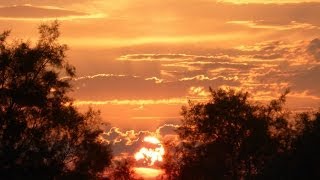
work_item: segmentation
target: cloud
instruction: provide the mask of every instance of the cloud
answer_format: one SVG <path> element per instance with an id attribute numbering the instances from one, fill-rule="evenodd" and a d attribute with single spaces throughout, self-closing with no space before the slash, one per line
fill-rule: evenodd
<path id="1" fill-rule="evenodd" d="M 160 54 L 131 54 L 123 55 L 118 58 L 118 60 L 123 61 L 150 61 L 169 62 L 184 62 L 193 61 L 197 62 L 208 61 L 221 61 L 226 60 L 229 58 L 227 56 L 215 55 L 206 55 L 186 54 L 164 54 L 158 53 Z"/>
<path id="2" fill-rule="evenodd" d="M 261 29 L 269 29 L 283 31 L 299 29 L 310 30 L 319 30 L 320 28 L 320 27 L 313 25 L 309 23 L 301 23 L 294 21 L 292 21 L 287 24 L 283 24 L 268 22 L 261 20 L 259 21 L 232 21 L 226 22 L 230 24 L 242 25 L 246 26 L 250 28 Z"/>
<path id="3" fill-rule="evenodd" d="M 152 135 L 152 132 L 146 131 L 140 131 L 136 132 L 133 130 L 126 131 L 122 132 L 119 128 L 113 127 L 107 132 L 103 133 L 102 137 L 105 141 L 109 142 L 112 146 L 114 155 L 118 156 L 122 154 L 127 154 L 132 155 L 142 146 L 143 142 L 143 137 Z"/>
<path id="4" fill-rule="evenodd" d="M 198 76 L 191 77 L 187 77 L 179 79 L 179 81 L 196 81 L 194 80 L 199 81 L 237 81 L 238 79 L 238 77 L 237 76 L 233 77 L 223 77 L 225 76 L 211 77 L 211 78 L 204 75 L 196 75 Z"/>
<path id="5" fill-rule="evenodd" d="M 159 138 L 161 142 L 162 141 L 166 140 L 167 138 L 171 138 L 176 136 L 175 129 L 180 126 L 173 124 L 164 124 L 160 126 L 154 131 L 142 131 L 128 130 L 126 131 L 119 128 L 115 127 L 110 128 L 110 129 L 102 134 L 101 139 L 111 144 L 113 148 L 113 152 L 115 156 L 120 156 L 124 154 L 127 155 L 132 156 L 142 147 L 144 147 L 148 145 L 143 141 L 144 137 L 151 136 Z"/>
<path id="6" fill-rule="evenodd" d="M 164 17 L 172 21 L 179 21 L 181 22 L 193 20 L 192 23 L 197 25 L 196 28 L 199 29 L 199 25 L 204 25 L 201 23 L 209 23 L 205 20 L 218 21 L 224 21 L 224 22 L 232 20 L 251 21 L 259 21 L 289 23 L 295 21 L 301 23 L 306 23 L 313 24 L 312 21 L 319 25 L 316 20 L 320 13 L 318 10 L 320 5 L 319 1 L 305 3 L 301 3 L 303 1 L 295 1 L 300 3 L 282 4 L 280 5 L 276 3 L 272 4 L 266 4 L 267 1 L 260 1 L 254 0 L 254 4 L 248 3 L 241 4 L 225 3 L 217 3 L 209 0 L 186 0 L 182 2 L 177 2 L 169 0 L 157 0 L 153 1 L 139 0 L 128 2 L 128 9 L 123 9 L 123 13 L 135 17 L 139 16 L 147 19 L 152 18 L 160 19 Z M 189 26 L 183 26 L 187 29 L 197 31 L 189 23 Z M 207 27 L 214 27 L 215 22 L 211 25 L 207 25 Z M 159 14 L 163 15 L 159 17 L 154 17 Z M 134 4 L 140 4 L 140 6 L 134 6 Z M 289 1 L 280 1 L 282 2 L 291 2 Z M 301 12 L 309 12 L 305 13 L 301 14 Z M 271 1 L 274 2 L 280 2 L 278 1 Z"/>
<path id="7" fill-rule="evenodd" d="M 78 100 L 74 103 L 80 108 L 91 106 L 102 110 L 103 118 L 118 127 L 136 129 L 153 129 L 163 122 L 176 123 L 179 118 L 180 107 L 186 104 L 189 99 L 199 101 L 205 100 L 209 85 L 214 89 L 221 87 L 231 87 L 251 92 L 253 97 L 264 102 L 279 96 L 280 92 L 289 87 L 293 93 L 300 93 L 308 91 L 304 99 L 298 96 L 292 97 L 294 103 L 303 106 L 314 100 L 313 96 L 319 97 L 317 82 L 319 78 L 317 64 L 314 60 L 312 53 L 316 53 L 317 41 L 289 40 L 281 39 L 242 44 L 227 48 L 213 48 L 178 46 L 170 45 L 166 47 L 160 46 L 138 46 L 123 48 L 102 50 L 106 52 L 117 52 L 111 56 L 101 56 L 96 60 L 90 57 L 93 53 L 82 52 L 79 62 L 84 64 L 83 68 L 88 72 L 88 68 L 96 68 L 99 73 L 85 73 L 81 71 L 83 76 L 77 78 L 73 83 L 77 89 L 71 95 Z M 126 60 L 119 60 L 119 57 L 125 57 Z"/>
<path id="8" fill-rule="evenodd" d="M 181 102 L 181 99 L 185 97 L 188 93 L 188 91 L 191 86 L 206 86 L 233 85 L 239 85 L 237 76 L 229 77 L 220 76 L 214 77 L 209 77 L 205 75 L 199 75 L 183 78 L 175 77 L 175 79 L 168 81 L 165 79 L 158 77 L 144 77 L 128 75 L 102 74 L 97 74 L 97 75 L 77 77 L 73 83 L 76 90 L 71 94 L 79 100 L 78 104 L 87 104 L 94 102 L 97 104 L 101 104 L 131 102 L 140 102 L 153 103 L 165 102 L 172 103 Z M 152 100 L 154 101 L 147 101 Z"/>
<path id="9" fill-rule="evenodd" d="M 203 79 L 201 79 L 201 75 L 208 77 L 214 73 L 210 73 L 215 69 L 222 68 L 232 68 L 236 71 L 245 71 L 251 68 L 252 66 L 246 63 L 238 62 L 231 62 L 236 57 L 232 57 L 237 50 L 230 50 L 228 51 L 234 51 L 233 54 L 224 54 L 223 50 L 211 50 L 212 55 L 182 54 L 130 54 L 123 56 L 119 58 L 123 61 L 129 61 L 131 66 L 137 63 L 146 62 L 151 62 L 160 64 L 159 69 L 160 69 L 160 73 L 156 82 L 166 82 L 183 81 L 190 80 L 201 81 L 205 80 L 212 81 L 216 80 L 220 77 L 226 80 L 237 80 L 235 73 L 231 74 L 220 74 L 214 77 Z M 217 55 L 215 51 L 219 52 Z"/>
<path id="10" fill-rule="evenodd" d="M 128 77 L 127 75 L 117 74 L 119 75 L 115 74 L 98 74 L 94 75 L 90 76 L 91 75 L 86 76 L 78 77 L 74 79 L 76 81 L 90 79 L 98 78 L 109 77 Z M 138 76 L 133 76 L 134 78 L 138 78 Z"/>
<path id="11" fill-rule="evenodd" d="M 44 19 L 48 20 L 53 19 L 66 20 L 77 19 L 98 18 L 104 16 L 101 14 L 89 14 L 81 12 L 65 9 L 52 6 L 35 6 L 28 4 L 24 4 L 26 5 L 17 5 L 0 7 L 0 20 L 33 20 Z"/>
<path id="12" fill-rule="evenodd" d="M 195 80 L 202 81 L 207 80 L 211 80 L 214 78 L 210 78 L 204 75 L 196 75 L 198 76 L 190 77 L 186 77 L 179 80 L 180 81 L 186 81 Z"/>
<path id="13" fill-rule="evenodd" d="M 189 62 L 188 62 L 166 63 L 161 65 L 166 69 L 170 69 L 178 71 L 186 72 L 187 69 L 190 74 L 193 72 L 196 73 L 202 72 L 200 73 L 208 72 L 214 69 L 221 68 L 234 68 L 244 70 L 246 70 L 251 68 L 255 65 L 249 65 L 248 63 L 240 62 L 231 62 L 228 60 L 212 59 L 211 61 L 209 60 L 200 60 Z M 186 73 L 183 75 L 187 75 Z"/>
<path id="14" fill-rule="evenodd" d="M 209 97 L 211 93 L 206 90 L 208 88 L 202 87 L 192 87 L 194 86 L 190 87 L 189 91 L 189 95 L 195 97 L 193 96 L 198 97 L 202 97 L 207 98 Z"/>
<path id="15" fill-rule="evenodd" d="M 164 124 L 161 126 L 159 126 L 155 132 L 159 135 L 161 136 L 159 137 L 164 137 L 168 135 L 176 135 L 176 129 L 181 126 L 177 124 Z"/>
<path id="16" fill-rule="evenodd" d="M 16 5 L 32 4 L 41 5 L 49 5 L 47 4 L 62 5 L 70 4 L 81 3 L 88 2 L 88 0 L 2 0 L 0 3 L 0 5 L 7 5 L 5 6 Z"/>
<path id="17" fill-rule="evenodd" d="M 292 89 L 299 91 L 306 91 L 306 90 L 312 95 L 316 95 L 320 97 L 320 84 L 317 82 L 320 82 L 320 65 L 316 65 L 306 69 L 304 69 L 296 72 L 290 79 L 290 84 L 292 87 Z"/>
<path id="18" fill-rule="evenodd" d="M 94 104 L 99 105 L 109 105 L 113 104 L 124 105 L 137 105 L 132 109 L 136 109 L 145 104 L 161 104 L 181 105 L 189 98 L 193 98 L 191 88 L 203 87 L 205 90 L 210 86 L 214 88 L 230 86 L 235 87 L 240 87 L 246 90 L 259 92 L 260 91 L 276 91 L 283 88 L 292 86 L 298 82 L 297 77 L 303 75 L 302 72 L 316 65 L 310 55 L 317 53 L 318 40 L 316 39 L 310 42 L 306 41 L 284 40 L 266 41 L 238 46 L 233 48 L 217 49 L 184 49 L 184 46 L 180 49 L 175 48 L 171 53 L 161 53 L 166 50 L 154 47 L 144 51 L 152 52 L 156 48 L 160 53 L 136 53 L 144 50 L 137 47 L 128 50 L 123 48 L 124 55 L 115 56 L 117 64 L 109 67 L 120 66 L 122 67 L 118 74 L 111 68 L 106 67 L 106 72 L 112 72 L 113 74 L 110 73 L 79 77 L 74 83 L 75 87 L 79 88 L 72 94 L 78 99 L 77 103 L 80 105 Z M 125 70 L 131 70 L 137 65 L 141 66 L 139 69 L 131 74 L 125 74 Z M 155 63 L 157 68 L 157 73 L 154 69 Z M 118 57 L 125 59 L 120 61 Z M 301 86 L 302 90 L 305 85 Z M 197 96 L 195 92 L 193 96 Z M 278 89 L 273 88 L 278 86 Z"/>
<path id="19" fill-rule="evenodd" d="M 285 4 L 281 5 L 273 4 L 244 4 L 218 3 L 209 0 L 186 0 L 182 2 L 177 2 L 170 0 L 156 0 L 152 1 L 142 0 L 123 0 L 119 1 L 115 0 L 105 1 L 100 0 L 90 1 L 61 1 L 46 0 L 42 1 L 30 0 L 25 0 L 19 1 L 0 1 L 4 5 L 16 4 L 27 3 L 32 4 L 34 8 L 46 9 L 45 5 L 57 6 L 62 7 L 66 10 L 74 12 L 83 12 L 88 15 L 75 15 L 78 17 L 87 18 L 97 15 L 96 13 L 88 14 L 88 12 L 98 12 L 107 13 L 106 18 L 89 21 L 73 22 L 65 26 L 69 26 L 63 32 L 68 35 L 67 42 L 73 46 L 104 48 L 108 46 L 117 47 L 124 47 L 150 44 L 187 44 L 194 47 L 194 45 L 203 44 L 207 47 L 221 46 L 226 47 L 242 42 L 248 42 L 248 39 L 260 41 L 265 40 L 271 36 L 275 38 L 283 37 L 287 35 L 282 32 L 276 32 L 270 28 L 267 33 L 265 29 L 252 29 L 233 24 L 225 23 L 229 21 L 243 21 L 256 23 L 256 25 L 263 25 L 299 27 L 310 25 L 316 26 L 320 26 L 318 19 L 320 3 L 307 3 Z M 317 33 L 315 29 L 309 28 L 310 33 L 306 34 L 304 31 L 295 32 L 290 38 L 303 35 L 307 37 Z M 173 49 L 167 46 L 167 54 L 173 53 Z M 11 18 L 12 19 L 26 20 L 20 17 L 18 18 Z M 41 18 L 28 18 L 34 20 L 39 20 Z M 28 17 L 32 15 L 32 12 L 25 15 Z M 67 18 L 64 15 L 58 18 Z M 143 51 L 141 53 L 147 53 Z"/>
<path id="20" fill-rule="evenodd" d="M 310 43 L 307 48 L 307 52 L 311 54 L 317 61 L 320 61 L 320 39 L 316 38 L 317 39 L 313 39 Z"/>
<path id="21" fill-rule="evenodd" d="M 264 61 L 269 60 L 276 60 L 276 61 L 282 58 L 293 58 L 297 56 L 295 55 L 302 53 L 301 48 L 305 48 L 305 43 L 300 41 L 281 41 L 278 40 L 274 41 L 266 41 L 258 43 L 256 43 L 252 45 L 244 45 L 236 47 L 236 49 L 240 50 L 240 55 L 248 56 L 250 58 L 256 59 L 260 59 Z"/>
<path id="22" fill-rule="evenodd" d="M 125 55 L 118 58 L 118 60 L 123 61 L 182 61 L 191 60 L 198 56 L 183 54 L 127 54 L 129 55 Z"/>
<path id="23" fill-rule="evenodd" d="M 102 100 L 96 99 L 93 103 L 108 104 L 114 106 L 116 104 L 125 106 L 133 109 L 138 107 L 139 111 L 135 110 L 132 117 L 124 120 L 131 123 L 127 127 L 135 130 L 126 131 L 122 129 L 114 129 L 110 131 L 108 140 L 114 142 L 116 149 L 116 153 L 126 152 L 131 155 L 144 144 L 141 140 L 143 136 L 152 135 L 159 136 L 163 140 L 176 139 L 175 129 L 179 126 L 177 122 L 180 116 L 168 115 L 162 114 L 163 119 L 162 123 L 157 123 L 161 115 L 157 114 L 143 114 L 147 111 L 151 113 L 163 111 L 168 112 L 164 107 L 175 106 L 174 110 L 178 114 L 180 106 L 186 103 L 188 99 L 194 100 L 191 98 L 206 100 L 209 93 L 207 89 L 211 85 L 215 90 L 219 87 L 233 87 L 250 92 L 255 100 L 266 102 L 279 96 L 286 88 L 290 87 L 292 92 L 288 97 L 288 103 L 290 108 L 299 109 L 305 109 L 310 106 L 315 107 L 319 105 L 320 93 L 320 86 L 316 82 L 320 81 L 320 70 L 319 63 L 314 61 L 313 57 L 317 57 L 318 53 L 319 40 L 315 39 L 311 41 L 281 40 L 264 41 L 257 43 L 250 43 L 239 46 L 233 48 L 208 50 L 198 49 L 194 48 L 193 51 L 180 50 L 173 51 L 172 54 L 167 54 L 160 51 L 153 54 L 135 53 L 135 51 L 142 52 L 144 50 L 132 50 L 132 52 L 125 52 L 122 57 L 126 57 L 126 63 L 132 65 L 139 63 L 155 62 L 160 64 L 159 69 L 161 73 L 154 76 L 139 76 L 120 74 L 93 75 L 85 78 L 79 78 L 76 83 L 79 84 L 85 83 L 86 87 L 94 86 L 102 89 L 101 94 L 111 93 L 127 89 L 135 95 L 136 99 L 129 98 L 121 99 L 126 96 L 115 95 L 119 99 Z M 150 127 L 146 126 L 147 131 L 139 131 L 134 125 L 140 122 L 160 125 L 155 131 L 151 131 Z M 143 98 L 147 92 L 152 92 L 153 97 L 149 98 Z M 112 91 L 106 91 L 106 86 L 116 86 Z M 87 91 L 95 95 L 97 91 Z M 193 68 L 193 71 L 188 71 L 189 66 Z M 173 118 L 175 122 L 167 122 Z M 150 108 L 152 104 L 158 107 Z M 116 83 L 122 84 L 122 86 L 117 86 Z M 144 69 L 149 69 L 147 64 Z M 121 109 L 120 113 L 125 112 Z M 83 101 L 84 104 L 88 102 Z"/>
<path id="24" fill-rule="evenodd" d="M 156 77 L 152 77 L 150 78 L 145 78 L 145 80 L 150 80 L 155 82 L 156 83 L 161 83 L 165 80 L 161 79 L 160 79 Z"/>

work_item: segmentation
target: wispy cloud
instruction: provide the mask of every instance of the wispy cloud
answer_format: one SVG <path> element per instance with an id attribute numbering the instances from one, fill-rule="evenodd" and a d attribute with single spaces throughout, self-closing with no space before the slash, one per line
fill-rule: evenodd
<path id="1" fill-rule="evenodd" d="M 156 83 L 161 83 L 165 80 L 161 79 L 160 79 L 156 77 L 152 77 L 148 78 L 145 78 L 145 80 L 149 81 L 150 80 L 155 82 Z"/>
<path id="2" fill-rule="evenodd" d="M 106 15 L 102 14 L 91 14 L 62 8 L 51 6 L 35 6 L 28 4 L 24 4 L 26 5 L 22 5 L 6 6 L 0 7 L 0 20 L 6 20 L 25 21 L 29 21 L 50 20 L 57 20 L 55 19 L 62 20 L 85 19 L 93 19 L 106 17 Z"/>
<path id="3" fill-rule="evenodd" d="M 86 76 L 78 77 L 73 80 L 77 81 L 87 79 L 103 78 L 114 77 L 128 77 L 128 75 L 116 74 L 98 74 L 94 75 L 90 75 Z M 139 76 L 130 76 L 136 78 Z"/>
<path id="4" fill-rule="evenodd" d="M 231 77 L 226 77 L 222 76 L 212 77 L 211 78 L 204 75 L 196 75 L 198 76 L 191 77 L 187 77 L 179 79 L 179 81 L 190 81 L 194 80 L 203 81 L 209 81 L 221 79 L 222 80 L 231 81 L 235 80 L 234 81 L 238 80 L 238 77 L 237 76 Z"/>
<path id="5" fill-rule="evenodd" d="M 118 60 L 123 61 L 186 61 L 194 59 L 194 58 L 198 56 L 193 55 L 181 54 L 127 54 L 129 55 L 125 55 L 118 58 Z"/>
<path id="6" fill-rule="evenodd" d="M 261 20 L 259 21 L 229 21 L 226 23 L 233 24 L 247 26 L 247 27 L 259 29 L 268 29 L 277 30 L 281 31 L 298 29 L 311 30 L 319 30 L 320 28 L 320 27 L 313 25 L 309 23 L 302 23 L 294 21 L 292 21 L 287 24 L 283 24 L 268 22 Z"/>

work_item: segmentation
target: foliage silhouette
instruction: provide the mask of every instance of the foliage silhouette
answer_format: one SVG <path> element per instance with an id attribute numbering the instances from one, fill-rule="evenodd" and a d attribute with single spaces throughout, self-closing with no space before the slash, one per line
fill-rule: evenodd
<path id="1" fill-rule="evenodd" d="M 40 37 L 36 44 L 32 45 L 30 42 L 16 41 L 10 44 L 7 39 L 10 33 L 8 30 L 0 35 L 0 179 L 62 179 L 66 178 L 89 179 L 95 179 L 99 177 L 111 160 L 111 151 L 109 145 L 100 142 L 98 138 L 101 132 L 98 126 L 99 117 L 99 113 L 90 109 L 87 113 L 83 114 L 78 111 L 73 105 L 72 100 L 67 96 L 67 92 L 71 90 L 70 80 L 75 76 L 75 68 L 67 63 L 65 59 L 65 53 L 68 47 L 58 42 L 59 34 L 59 23 L 55 21 L 54 23 L 41 25 L 39 28 Z M 70 78 L 59 78 L 65 76 Z"/>
<path id="2" fill-rule="evenodd" d="M 287 139 L 290 129 L 287 120 L 289 113 L 285 111 L 282 107 L 285 102 L 285 95 L 289 92 L 287 91 L 277 100 L 271 101 L 269 105 L 263 105 L 248 101 L 248 93 L 236 92 L 233 90 L 221 90 L 214 91 L 210 90 L 213 98 L 207 103 L 194 103 L 190 102 L 188 107 L 182 107 L 182 114 L 183 118 L 180 126 L 177 130 L 180 140 L 177 144 L 173 142 L 167 142 L 164 167 L 168 179 L 251 179 L 259 176 L 263 171 L 268 163 L 275 159 L 278 152 L 285 151 L 287 146 Z"/>
<path id="3" fill-rule="evenodd" d="M 295 133 L 290 134 L 294 137 L 291 144 L 288 148 L 284 153 L 280 153 L 277 158 L 270 162 L 265 170 L 261 176 L 261 179 L 320 179 L 320 167 L 319 163 L 320 159 L 320 111 L 313 113 L 304 113 L 298 114 L 296 118 Z"/>

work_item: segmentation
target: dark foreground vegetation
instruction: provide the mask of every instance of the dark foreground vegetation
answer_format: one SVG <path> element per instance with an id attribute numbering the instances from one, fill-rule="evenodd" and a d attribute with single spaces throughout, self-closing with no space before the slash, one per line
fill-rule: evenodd
<path id="1" fill-rule="evenodd" d="M 6 42 L 10 32 L 0 33 L 0 179 L 99 179 L 106 175 L 111 179 L 134 179 L 135 175 L 132 169 L 134 163 L 131 159 L 117 160 L 112 160 L 110 145 L 98 140 L 102 132 L 99 128 L 99 113 L 90 109 L 87 113 L 80 113 L 73 105 L 73 101 L 67 96 L 67 92 L 71 90 L 70 82 L 75 75 L 75 69 L 65 61 L 66 46 L 59 43 L 58 22 L 39 26 L 40 37 L 36 44 L 17 40 L 13 43 Z M 183 119 L 180 126 L 177 130 L 180 140 L 176 142 L 166 142 L 166 149 L 165 160 L 162 166 L 166 173 L 163 178 L 170 179 L 320 179 L 320 112 L 295 114 L 283 108 L 287 91 L 280 98 L 265 105 L 250 101 L 247 93 L 230 90 L 211 90 L 212 98 L 206 103 L 191 103 L 182 110 Z"/>
<path id="2" fill-rule="evenodd" d="M 65 61 L 65 56 L 66 46 L 59 44 L 58 40 L 59 34 L 58 27 L 58 23 L 55 22 L 49 25 L 42 25 L 39 27 L 40 37 L 37 43 L 33 45 L 29 42 L 23 42 L 18 40 L 10 45 L 7 41 L 10 32 L 0 33 L 0 179 L 94 179 L 100 177 L 106 166 L 111 163 L 111 150 L 108 144 L 101 143 L 98 139 L 101 131 L 98 126 L 99 117 L 97 112 L 90 110 L 86 114 L 79 113 L 72 103 L 72 100 L 65 94 L 71 89 L 70 80 L 75 74 L 74 68 Z M 61 79 L 61 76 L 69 76 L 69 79 Z"/>

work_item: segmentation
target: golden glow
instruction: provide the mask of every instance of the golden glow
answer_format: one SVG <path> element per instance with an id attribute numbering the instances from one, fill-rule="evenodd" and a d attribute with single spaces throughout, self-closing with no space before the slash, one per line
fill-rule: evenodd
<path id="1" fill-rule="evenodd" d="M 159 169 L 150 168 L 140 167 L 136 167 L 138 168 L 134 168 L 134 171 L 139 175 L 146 179 L 154 179 L 164 173 L 163 171 Z"/>
<path id="2" fill-rule="evenodd" d="M 158 161 L 161 162 L 163 161 L 164 150 L 163 146 L 160 141 L 160 140 L 155 137 L 149 136 L 148 136 L 144 138 L 144 142 L 150 143 L 159 146 L 155 148 L 150 148 L 142 147 L 134 156 L 137 161 L 142 160 L 144 160 L 144 162 L 148 163 L 149 166 L 155 165 L 153 164 Z"/>
<path id="3" fill-rule="evenodd" d="M 144 141 L 147 142 L 154 144 L 160 144 L 160 142 L 157 138 L 150 136 L 146 137 L 145 136 Z"/>

